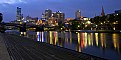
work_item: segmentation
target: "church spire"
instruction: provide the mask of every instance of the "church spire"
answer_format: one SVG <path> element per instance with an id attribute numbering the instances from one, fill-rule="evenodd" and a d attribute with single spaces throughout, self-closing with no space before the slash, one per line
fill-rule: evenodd
<path id="1" fill-rule="evenodd" d="M 102 5 L 102 9 L 101 16 L 105 16 L 104 9 Z"/>

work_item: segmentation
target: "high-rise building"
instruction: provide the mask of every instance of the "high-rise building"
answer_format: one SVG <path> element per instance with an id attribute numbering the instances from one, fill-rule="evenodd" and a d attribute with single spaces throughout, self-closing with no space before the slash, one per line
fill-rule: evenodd
<path id="1" fill-rule="evenodd" d="M 26 17 L 26 22 L 29 24 L 36 24 L 38 20 L 38 17 L 33 18 L 29 16 Z"/>
<path id="2" fill-rule="evenodd" d="M 81 16 L 81 11 L 79 10 L 78 9 L 75 13 L 75 18 L 80 18 Z"/>
<path id="3" fill-rule="evenodd" d="M 57 18 L 58 22 L 64 22 L 65 16 L 65 14 L 59 11 L 55 12 L 52 14 L 52 18 L 53 17 Z"/>
<path id="4" fill-rule="evenodd" d="M 62 22 L 63 23 L 65 18 L 65 14 L 59 11 L 55 12 L 52 12 L 52 10 L 49 9 L 45 10 L 45 13 L 42 13 L 42 18 L 40 19 L 46 21 L 48 25 L 53 26 L 57 26 L 58 24 L 58 23 Z"/>
<path id="5" fill-rule="evenodd" d="M 102 9 L 101 16 L 105 16 L 104 9 L 102 5 Z"/>
<path id="6" fill-rule="evenodd" d="M 21 8 L 19 7 L 17 7 L 16 15 L 16 19 L 17 21 L 21 21 L 23 18 L 23 14 L 21 12 Z"/>
<path id="7" fill-rule="evenodd" d="M 44 11 L 46 12 L 44 13 L 45 17 L 44 15 L 45 19 L 49 20 L 48 19 L 51 17 L 52 13 L 52 10 L 48 9 Z"/>
<path id="8" fill-rule="evenodd" d="M 43 12 L 42 15 L 41 20 L 45 20 L 46 22 L 45 14 Z"/>
<path id="9" fill-rule="evenodd" d="M 53 17 L 52 17 L 48 19 L 48 25 L 51 26 L 57 26 L 58 25 L 58 21 L 57 18 Z"/>
<path id="10" fill-rule="evenodd" d="M 42 14 L 42 18 L 45 18 L 45 16 L 43 12 Z"/>

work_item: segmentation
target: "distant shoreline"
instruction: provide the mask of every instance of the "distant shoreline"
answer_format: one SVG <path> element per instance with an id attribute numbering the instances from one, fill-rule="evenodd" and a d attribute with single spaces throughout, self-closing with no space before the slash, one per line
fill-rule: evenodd
<path id="1" fill-rule="evenodd" d="M 121 30 L 71 30 L 71 32 L 85 32 L 94 33 L 92 32 L 97 33 L 121 33 Z M 67 30 L 66 32 L 68 32 Z"/>
<path id="2" fill-rule="evenodd" d="M 63 30 L 61 31 L 69 32 L 81 32 L 94 33 L 121 33 L 121 30 Z M 6 32 L 9 32 L 12 31 L 10 32 L 14 31 L 19 32 L 19 30 L 6 30 Z M 47 31 L 56 31 L 58 30 L 44 30 Z M 60 33 L 61 30 L 59 30 Z M 32 30 L 27 30 L 30 31 Z M 33 30 L 32 32 L 34 32 Z"/>

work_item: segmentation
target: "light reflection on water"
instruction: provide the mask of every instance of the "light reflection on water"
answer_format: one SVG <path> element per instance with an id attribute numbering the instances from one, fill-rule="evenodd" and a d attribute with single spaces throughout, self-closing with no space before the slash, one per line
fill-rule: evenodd
<path id="1" fill-rule="evenodd" d="M 37 40 L 37 41 L 44 42 L 44 35 L 43 37 L 44 33 L 43 35 L 44 32 L 37 32 L 36 36 Z"/>
<path id="2" fill-rule="evenodd" d="M 120 51 L 119 46 L 120 48 L 119 43 L 119 34 L 113 34 L 113 38 L 112 36 L 113 41 L 114 45 L 113 43 L 115 50 L 117 50 L 119 53 Z"/>
<path id="3" fill-rule="evenodd" d="M 114 60 L 114 59 L 119 60 L 121 59 L 121 52 L 120 54 L 121 50 L 120 46 L 121 44 L 121 34 L 117 33 L 91 33 L 75 32 L 77 33 L 73 32 L 61 32 L 53 31 L 49 31 L 47 32 L 38 32 L 31 34 L 28 33 L 27 36 L 34 39 L 35 40 L 40 42 L 44 42 L 55 45 L 66 48 L 80 52 L 82 52 L 96 56 L 97 56 L 109 59 Z"/>

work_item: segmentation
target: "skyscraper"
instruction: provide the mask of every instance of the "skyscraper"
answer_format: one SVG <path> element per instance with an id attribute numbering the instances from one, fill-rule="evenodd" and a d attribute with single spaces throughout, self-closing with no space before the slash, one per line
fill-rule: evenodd
<path id="1" fill-rule="evenodd" d="M 36 24 L 38 20 L 38 17 L 33 17 L 35 18 L 28 16 L 26 18 L 26 22 L 29 24 Z"/>
<path id="2" fill-rule="evenodd" d="M 23 18 L 23 14 L 21 14 L 21 8 L 19 7 L 17 7 L 16 15 L 16 19 L 17 21 L 21 21 Z"/>
<path id="3" fill-rule="evenodd" d="M 78 9 L 75 13 L 75 18 L 80 18 L 81 16 L 81 11 L 79 10 Z"/>
<path id="4" fill-rule="evenodd" d="M 65 14 L 59 11 L 56 12 L 52 14 L 53 16 L 54 17 L 58 19 L 58 22 L 64 22 L 65 16 Z"/>
<path id="5" fill-rule="evenodd" d="M 52 14 L 52 10 L 48 9 L 44 11 L 46 12 L 44 14 L 46 15 L 44 16 L 45 18 L 46 19 L 48 20 L 51 16 Z"/>
<path id="6" fill-rule="evenodd" d="M 101 16 L 105 16 L 104 9 L 102 5 L 102 9 Z"/>

